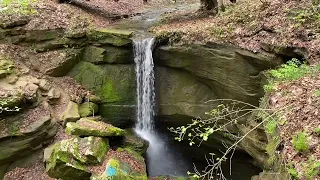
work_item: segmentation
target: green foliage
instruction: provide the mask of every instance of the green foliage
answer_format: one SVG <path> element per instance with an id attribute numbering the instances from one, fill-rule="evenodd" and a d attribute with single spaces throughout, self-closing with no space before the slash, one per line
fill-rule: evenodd
<path id="1" fill-rule="evenodd" d="M 317 9 L 318 4 L 315 5 L 310 7 L 306 7 L 302 9 L 293 9 L 287 12 L 287 14 L 289 18 L 290 19 L 297 23 L 297 26 L 299 26 L 307 24 L 310 26 L 317 25 L 317 21 L 318 23 L 320 20 L 320 14 L 318 10 Z"/>
<path id="2" fill-rule="evenodd" d="M 301 153 L 306 152 L 308 151 L 309 147 L 308 143 L 307 134 L 304 132 L 299 132 L 298 134 L 293 136 L 292 138 L 292 142 L 294 149 Z"/>
<path id="3" fill-rule="evenodd" d="M 320 89 L 319 91 L 318 89 L 314 91 L 313 94 L 315 97 L 319 97 L 320 95 Z"/>
<path id="4" fill-rule="evenodd" d="M 210 29 L 211 30 L 211 34 L 217 37 L 224 38 L 222 37 L 227 37 L 231 32 L 232 34 L 233 28 L 231 27 L 226 27 L 228 26 L 223 27 L 219 26 L 215 26 L 217 27 L 212 27 L 214 28 Z"/>
<path id="5" fill-rule="evenodd" d="M 311 159 L 310 159 L 308 164 L 306 165 L 305 170 L 307 179 L 310 180 L 314 178 L 316 176 L 317 176 L 320 171 L 320 161 L 316 162 Z"/>
<path id="6" fill-rule="evenodd" d="M 33 3 L 37 1 L 35 0 L 0 0 L 0 8 L 4 8 L 2 9 L 4 10 L 0 11 L 0 14 L 20 15 L 27 15 L 36 13 L 36 12 L 33 7 L 32 9 L 31 3 Z"/>
<path id="7" fill-rule="evenodd" d="M 191 146 L 195 144 L 195 140 L 203 141 L 207 141 L 210 135 L 217 132 L 223 133 L 221 134 L 228 133 L 229 135 L 233 135 L 227 132 L 227 126 L 237 124 L 238 122 L 238 118 L 239 114 L 236 112 L 240 110 L 238 109 L 234 109 L 235 105 L 220 104 L 220 105 L 205 114 L 211 117 L 213 117 L 207 120 L 203 120 L 200 118 L 194 119 L 191 124 L 187 124 L 187 126 L 183 126 L 175 128 L 170 128 L 169 130 L 174 133 L 180 135 L 174 139 L 180 141 L 182 141 L 186 137 L 189 141 L 189 145 Z M 224 121 L 226 122 L 228 123 L 224 123 Z"/>
<path id="8" fill-rule="evenodd" d="M 297 80 L 307 75 L 313 75 L 320 70 L 320 66 L 309 66 L 305 63 L 301 63 L 298 59 L 293 58 L 293 59 L 289 61 L 285 64 L 281 65 L 281 67 L 277 69 L 268 71 L 268 84 L 264 86 L 264 87 L 265 92 L 270 92 L 276 88 L 277 83 Z"/>
<path id="9" fill-rule="evenodd" d="M 271 135 L 275 133 L 277 128 L 277 121 L 273 119 L 272 119 L 268 121 L 267 120 L 266 127 L 265 128 L 267 133 Z"/>
<path id="10" fill-rule="evenodd" d="M 288 167 L 290 168 L 287 168 L 287 172 L 295 179 L 298 179 L 299 178 L 298 173 L 296 169 L 292 167 Z"/>
<path id="11" fill-rule="evenodd" d="M 315 129 L 314 132 L 320 135 L 320 127 L 319 127 Z"/>

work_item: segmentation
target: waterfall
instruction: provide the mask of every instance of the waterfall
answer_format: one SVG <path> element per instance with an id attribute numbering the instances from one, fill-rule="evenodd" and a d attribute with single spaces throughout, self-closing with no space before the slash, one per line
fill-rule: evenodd
<path id="1" fill-rule="evenodd" d="M 155 131 L 153 122 L 155 115 L 155 83 L 154 66 L 152 54 L 152 50 L 154 42 L 154 38 L 149 38 L 141 40 L 134 42 L 134 59 L 136 66 L 137 95 L 137 121 L 135 131 L 140 137 L 148 141 L 149 145 L 147 152 L 147 162 L 148 172 L 149 176 L 163 175 L 180 176 L 186 173 L 186 169 L 182 170 L 182 167 L 184 167 L 181 162 L 181 158 L 173 152 L 172 148 L 169 148 L 166 143 L 165 137 L 161 136 Z"/>
<path id="2" fill-rule="evenodd" d="M 137 93 L 137 119 L 136 130 L 139 132 L 149 132 L 153 131 L 153 121 L 155 113 L 154 114 L 155 100 L 154 75 L 154 67 L 152 55 L 152 48 L 154 40 L 153 38 L 148 38 L 143 40 L 134 42 L 134 60 L 136 64 L 136 71 Z"/>

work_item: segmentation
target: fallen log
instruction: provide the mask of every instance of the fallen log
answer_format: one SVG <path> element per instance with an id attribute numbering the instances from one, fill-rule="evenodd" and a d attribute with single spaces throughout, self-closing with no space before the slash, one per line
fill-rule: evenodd
<path id="1" fill-rule="evenodd" d="M 80 8 L 90 13 L 99 15 L 100 16 L 105 18 L 114 20 L 119 19 L 131 17 L 139 14 L 120 14 L 108 12 L 104 9 L 98 6 L 88 3 L 83 0 L 68 0 L 67 2 L 70 4 Z"/>

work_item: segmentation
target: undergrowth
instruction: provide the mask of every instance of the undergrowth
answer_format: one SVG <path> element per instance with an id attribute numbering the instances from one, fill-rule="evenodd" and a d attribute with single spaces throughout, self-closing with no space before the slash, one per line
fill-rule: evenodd
<path id="1" fill-rule="evenodd" d="M 299 132 L 298 134 L 293 136 L 292 139 L 292 143 L 295 150 L 301 153 L 304 153 L 308 151 L 309 147 L 308 143 L 307 134 L 304 132 Z"/>
<path id="2" fill-rule="evenodd" d="M 320 65 L 316 66 L 310 66 L 304 63 L 302 63 L 297 59 L 293 58 L 293 59 L 284 64 L 279 68 L 274 70 L 270 70 L 267 74 L 268 78 L 268 82 L 264 87 L 265 92 L 267 93 L 273 91 L 279 83 L 284 82 L 288 82 L 300 79 L 301 78 L 308 75 L 313 75 L 317 73 L 320 69 Z"/>
<path id="3" fill-rule="evenodd" d="M 36 10 L 32 7 L 32 3 L 34 3 L 37 1 L 35 0 L 0 0 L 0 14 L 5 15 L 12 15 L 16 16 L 23 15 L 27 15 L 36 13 Z"/>

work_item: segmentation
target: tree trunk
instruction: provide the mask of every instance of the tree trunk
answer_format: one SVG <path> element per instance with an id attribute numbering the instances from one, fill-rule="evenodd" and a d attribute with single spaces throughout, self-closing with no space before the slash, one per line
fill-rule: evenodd
<path id="1" fill-rule="evenodd" d="M 211 10 L 212 10 L 218 7 L 218 1 L 216 0 L 200 0 L 201 5 L 200 10 L 206 11 Z"/>

